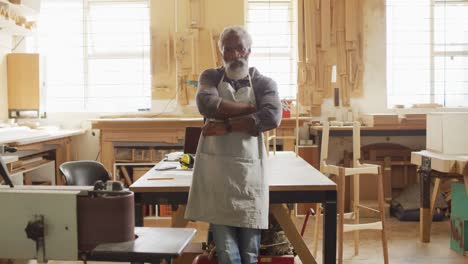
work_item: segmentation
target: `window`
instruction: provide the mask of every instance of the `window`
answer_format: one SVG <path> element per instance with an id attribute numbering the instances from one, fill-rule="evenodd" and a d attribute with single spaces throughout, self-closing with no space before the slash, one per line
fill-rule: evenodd
<path id="1" fill-rule="evenodd" d="M 150 68 L 149 49 L 150 45 L 149 6 L 148 1 L 129 1 L 61 0 L 41 0 L 41 9 L 38 25 L 38 51 L 44 58 L 44 77 L 46 105 L 46 111 L 51 112 L 128 112 L 151 108 Z"/>
<path id="2" fill-rule="evenodd" d="M 446 107 L 468 107 L 468 1 L 464 0 L 387 0 L 387 81 L 388 107 L 398 104 L 409 106 L 413 104 L 434 103 L 440 104 Z"/>
<path id="3" fill-rule="evenodd" d="M 253 38 L 252 54 L 250 57 L 250 65 L 254 66 L 263 74 L 274 79 L 278 83 L 279 94 L 281 98 L 295 98 L 297 91 L 297 74 L 296 55 L 297 51 L 296 12 L 295 0 L 249 0 L 246 25 Z"/>

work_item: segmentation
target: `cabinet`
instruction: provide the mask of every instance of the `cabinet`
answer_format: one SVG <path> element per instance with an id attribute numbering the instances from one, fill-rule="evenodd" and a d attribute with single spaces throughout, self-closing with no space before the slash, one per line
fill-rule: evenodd
<path id="1" fill-rule="evenodd" d="M 31 53 L 12 53 L 7 55 L 7 70 L 8 102 L 8 106 L 10 118 L 14 118 L 19 116 L 21 111 L 28 110 L 39 111 L 40 105 L 40 89 L 39 66 L 39 54 Z"/>

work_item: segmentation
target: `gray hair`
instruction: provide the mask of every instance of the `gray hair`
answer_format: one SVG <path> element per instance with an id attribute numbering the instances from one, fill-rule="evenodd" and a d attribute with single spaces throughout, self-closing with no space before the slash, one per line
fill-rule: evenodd
<path id="1" fill-rule="evenodd" d="M 218 45 L 218 47 L 222 54 L 223 50 L 223 44 L 224 42 L 229 36 L 234 35 L 238 36 L 241 40 L 245 41 L 246 46 L 247 45 L 246 49 L 250 49 L 252 45 L 252 39 L 250 35 L 244 27 L 240 26 L 232 26 L 224 28 L 224 29 L 219 38 Z"/>

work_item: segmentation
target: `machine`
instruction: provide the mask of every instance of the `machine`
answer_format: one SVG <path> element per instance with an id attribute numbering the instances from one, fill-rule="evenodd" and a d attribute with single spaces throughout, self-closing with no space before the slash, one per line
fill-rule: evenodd
<path id="1" fill-rule="evenodd" d="M 0 217 L 0 258 L 11 259 L 36 259 L 40 262 L 45 262 L 50 259 L 57 260 L 74 260 L 81 259 L 99 244 L 126 242 L 135 240 L 134 223 L 134 198 L 132 192 L 123 190 L 117 182 L 111 182 L 107 184 L 96 184 L 101 188 L 95 188 L 88 186 L 14 186 L 9 178 L 8 171 L 2 159 L 0 157 L 0 176 L 7 185 L 0 185 L 0 202 L 2 210 Z"/>
<path id="2" fill-rule="evenodd" d="M 192 228 L 173 228 L 135 227 L 134 193 L 124 189 L 120 182 L 109 181 L 105 183 L 98 181 L 94 186 L 14 186 L 9 178 L 8 170 L 0 156 L 0 206 L 2 210 L 0 214 L 0 259 L 8 259 L 23 260 L 36 259 L 40 264 L 51 260 L 87 260 L 121 262 L 142 262 L 159 263 L 163 260 L 170 264 L 173 259 L 179 257 L 195 235 L 196 230 Z M 2 181 L 8 185 L 1 185 Z"/>

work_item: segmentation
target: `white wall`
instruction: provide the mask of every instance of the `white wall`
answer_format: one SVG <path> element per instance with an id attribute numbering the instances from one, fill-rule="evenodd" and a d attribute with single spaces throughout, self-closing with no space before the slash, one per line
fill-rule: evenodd
<path id="1" fill-rule="evenodd" d="M 1 29 L 0 31 L 0 121 L 6 121 L 8 117 L 7 111 L 8 107 L 7 78 L 6 54 L 10 52 L 12 48 L 12 40 L 9 36 L 1 34 Z"/>

